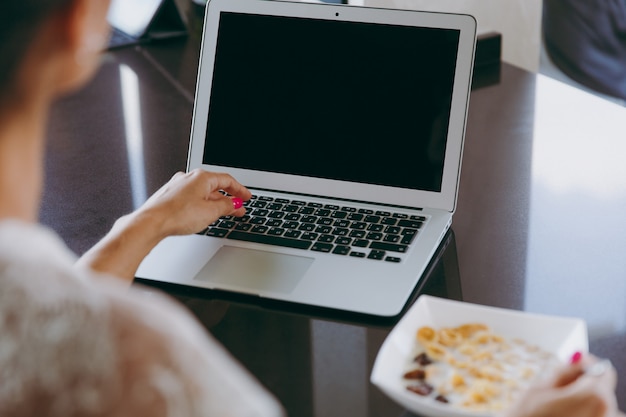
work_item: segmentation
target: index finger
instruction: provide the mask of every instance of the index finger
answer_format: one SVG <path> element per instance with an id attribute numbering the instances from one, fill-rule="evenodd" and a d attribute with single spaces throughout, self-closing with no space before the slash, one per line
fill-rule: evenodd
<path id="1" fill-rule="evenodd" d="M 605 367 L 602 372 L 585 372 L 578 377 L 574 382 L 569 385 L 566 389 L 579 390 L 577 391 L 585 390 L 594 391 L 600 393 L 604 393 L 607 397 L 611 397 L 613 395 L 617 380 L 616 370 L 609 363 L 609 366 Z"/>
<path id="2" fill-rule="evenodd" d="M 245 200 L 249 200 L 252 196 L 251 192 L 246 187 L 241 184 L 233 177 L 230 174 L 211 172 L 198 169 L 191 172 L 202 176 L 207 179 L 211 193 L 213 191 L 222 190 L 231 195 L 239 197 Z"/>
<path id="3" fill-rule="evenodd" d="M 580 364 L 574 364 L 561 368 L 559 372 L 555 376 L 553 382 L 553 386 L 556 388 L 564 387 L 572 383 L 584 374 L 584 367 Z"/>

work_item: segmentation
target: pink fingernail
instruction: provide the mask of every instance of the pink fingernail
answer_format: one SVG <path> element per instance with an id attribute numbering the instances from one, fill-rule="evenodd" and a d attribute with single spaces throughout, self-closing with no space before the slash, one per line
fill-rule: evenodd
<path id="1" fill-rule="evenodd" d="M 241 198 L 233 197 L 232 199 L 232 203 L 235 210 L 236 210 L 242 207 L 243 205 L 243 201 Z"/>
<path id="2" fill-rule="evenodd" d="M 579 362 L 582 358 L 582 353 L 578 351 L 574 353 L 571 358 L 570 361 L 571 364 L 575 364 Z"/>

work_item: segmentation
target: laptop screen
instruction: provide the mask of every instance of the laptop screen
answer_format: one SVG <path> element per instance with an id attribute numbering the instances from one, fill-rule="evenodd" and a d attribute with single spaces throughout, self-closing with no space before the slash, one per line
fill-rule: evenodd
<path id="1" fill-rule="evenodd" d="M 208 146 L 204 149 L 203 164 L 222 166 L 437 192 L 441 191 L 447 135 L 460 32 L 453 29 L 431 28 L 222 12 L 220 17 L 207 128 Z"/>

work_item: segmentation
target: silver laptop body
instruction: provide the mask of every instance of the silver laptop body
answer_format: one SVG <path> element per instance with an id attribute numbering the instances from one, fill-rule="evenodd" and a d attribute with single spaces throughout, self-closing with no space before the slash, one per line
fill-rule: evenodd
<path id="1" fill-rule="evenodd" d="M 202 234 L 168 238 L 158 245 L 139 267 L 138 278 L 210 289 L 217 289 L 321 307 L 386 317 L 399 315 L 452 222 L 457 196 L 476 36 L 476 22 L 471 16 L 368 8 L 354 6 L 258 0 L 211 0 L 207 5 L 187 169 L 199 168 L 230 173 L 256 195 L 247 205 L 249 216 L 243 219 L 222 219 Z M 254 215 L 287 206 L 288 213 L 268 218 L 267 226 Z M 307 247 L 295 242 L 304 236 L 311 243 Z M 293 222 L 307 220 L 307 227 Z M 376 242 L 365 245 L 366 236 Z"/>

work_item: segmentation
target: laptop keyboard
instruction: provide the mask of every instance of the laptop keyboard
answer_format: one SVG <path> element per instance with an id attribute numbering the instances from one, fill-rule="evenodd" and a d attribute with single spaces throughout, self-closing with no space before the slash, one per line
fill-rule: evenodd
<path id="1" fill-rule="evenodd" d="M 200 233 L 209 236 L 309 250 L 347 256 L 392 262 L 401 262 L 401 255 L 407 252 L 410 244 L 414 241 L 427 219 L 423 216 L 387 211 L 378 211 L 354 207 L 263 196 L 255 196 L 244 204 L 248 212 L 242 217 L 229 216 L 221 218 Z"/>

